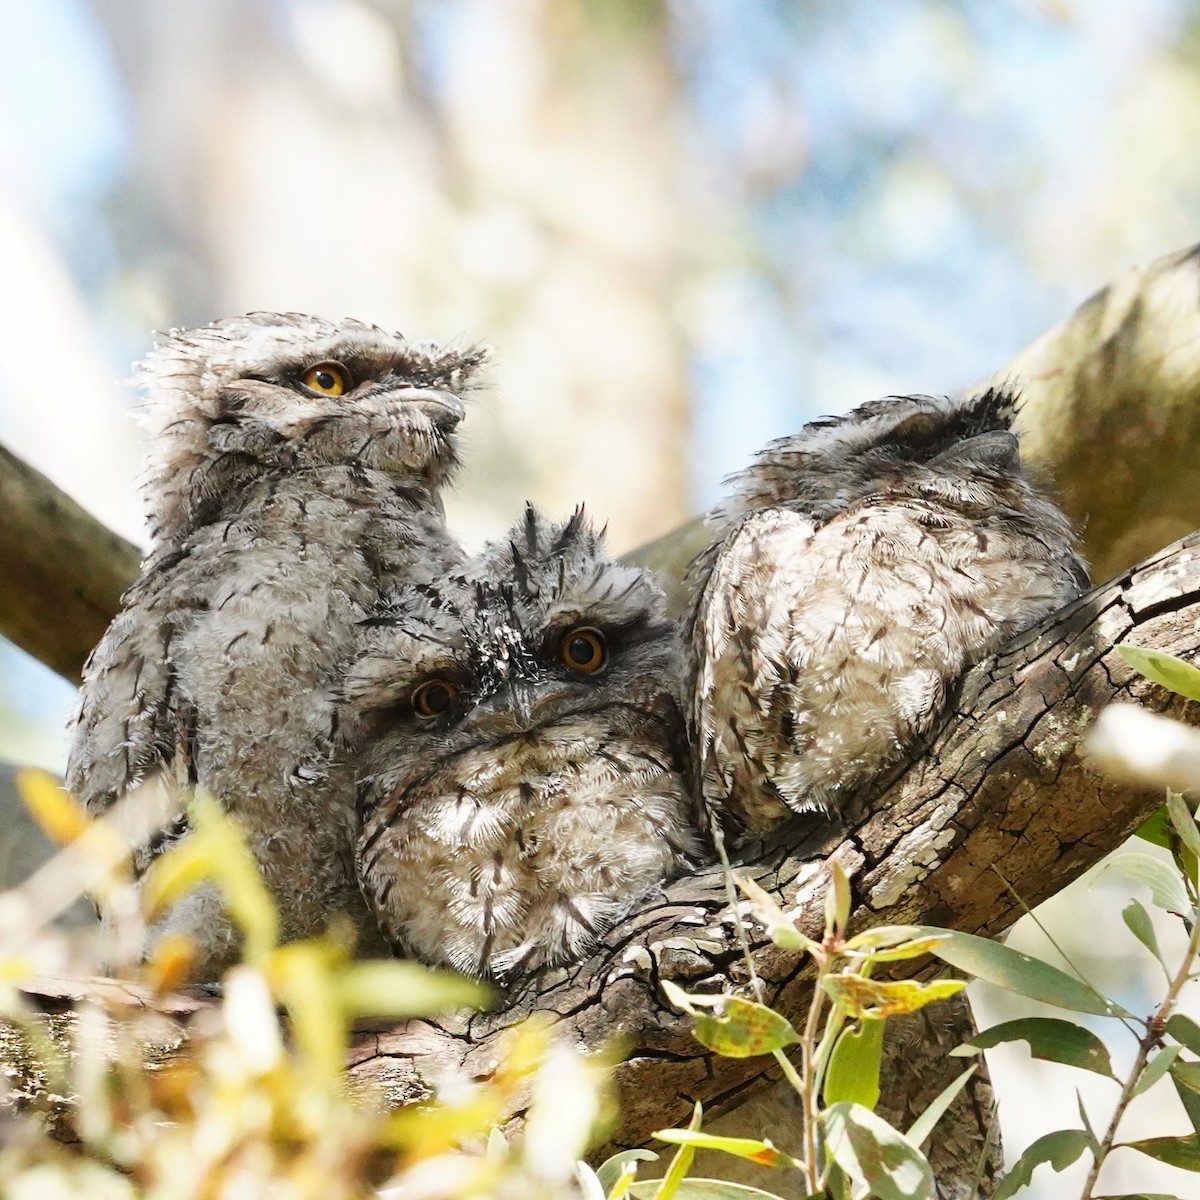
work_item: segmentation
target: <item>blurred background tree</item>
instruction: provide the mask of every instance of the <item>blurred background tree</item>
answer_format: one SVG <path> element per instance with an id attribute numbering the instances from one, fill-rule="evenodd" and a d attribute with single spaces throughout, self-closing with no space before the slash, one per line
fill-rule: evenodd
<path id="1" fill-rule="evenodd" d="M 497 347 L 493 392 L 477 398 L 465 427 L 467 461 L 450 516 L 471 542 L 503 529 L 526 496 L 558 512 L 586 499 L 620 551 L 660 534 L 714 498 L 721 478 L 770 437 L 888 391 L 949 391 L 985 374 L 1125 267 L 1196 240 L 1200 229 L 1200 4 L 1193 0 L 807 0 L 208 0 L 41 0 L 0 11 L 7 63 L 0 77 L 0 260 L 4 265 L 0 439 L 129 538 L 142 537 L 134 480 L 141 448 L 121 379 L 158 329 L 259 307 L 358 316 L 421 338 L 483 340 Z M 0 753 L 59 768 L 71 688 L 9 646 L 0 647 Z M 1128 979 L 1127 1005 L 1138 1007 L 1141 963 L 1134 952 L 1083 944 L 1079 953 Z M 1015 1146 L 1039 1131 L 1032 1105 L 1008 1105 Z M 1000 1077 L 1044 1080 L 1017 1054 Z M 1173 1173 L 1162 1187 L 1200 1198 L 1193 1180 Z"/>

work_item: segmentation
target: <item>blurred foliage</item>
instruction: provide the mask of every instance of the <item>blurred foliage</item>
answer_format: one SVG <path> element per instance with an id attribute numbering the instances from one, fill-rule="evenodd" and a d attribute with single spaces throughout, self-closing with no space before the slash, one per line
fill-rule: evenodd
<path id="1" fill-rule="evenodd" d="M 101 989 L 77 1007 L 72 1020 L 48 1020 L 31 1009 L 20 989 L 21 980 L 63 964 L 62 934 L 37 919 L 30 886 L 0 896 L 0 1011 L 6 1027 L 0 1046 L 12 1089 L 0 1117 L 0 1175 L 6 1200 L 65 1200 L 83 1195 L 104 1200 L 175 1200 L 243 1196 L 314 1200 L 365 1197 L 551 1200 L 576 1194 L 577 1159 L 606 1124 L 605 1060 L 557 1043 L 547 1022 L 529 1021 L 513 1029 L 486 1081 L 452 1080 L 445 1094 L 397 1110 L 347 1087 L 343 1064 L 354 1020 L 364 1016 L 420 1017 L 489 1001 L 482 984 L 401 961 L 354 961 L 335 935 L 281 946 L 276 944 L 277 916 L 233 820 L 201 797 L 195 806 L 196 834 L 158 858 L 137 918 L 148 924 L 160 908 L 200 881 L 217 884 L 244 936 L 246 958 L 223 978 L 219 1003 L 195 1014 L 185 1033 L 164 1015 L 189 953 L 179 938 L 162 938 L 148 960 L 116 964 L 127 989 Z M 21 789 L 42 826 L 64 840 L 97 835 L 96 825 L 51 780 L 29 773 Z M 128 876 L 119 871 L 106 884 L 106 908 L 117 922 L 133 896 Z M 494 1133 L 500 1119 L 519 1108 L 525 1111 L 523 1131 L 510 1142 Z M 2 920 L 18 912 L 29 921 Z"/>

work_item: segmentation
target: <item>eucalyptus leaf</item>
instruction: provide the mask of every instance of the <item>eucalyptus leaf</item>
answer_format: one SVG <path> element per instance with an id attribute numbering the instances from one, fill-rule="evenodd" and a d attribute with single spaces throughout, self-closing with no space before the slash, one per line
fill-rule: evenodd
<path id="1" fill-rule="evenodd" d="M 1181 794 L 1168 789 L 1167 798 L 1167 808 L 1170 821 L 1183 843 L 1193 855 L 1200 855 L 1200 831 L 1192 812 Z"/>
<path id="2" fill-rule="evenodd" d="M 1172 1066 L 1182 1051 L 1182 1046 L 1170 1046 L 1160 1050 L 1144 1069 L 1137 1081 L 1132 1092 L 1133 1097 L 1139 1095 L 1146 1091 L 1162 1078 Z"/>
<path id="3" fill-rule="evenodd" d="M 1133 899 L 1122 911 L 1122 917 L 1126 925 L 1138 940 L 1148 949 L 1165 971 L 1167 969 L 1160 950 L 1151 917 L 1140 901 Z"/>
<path id="4" fill-rule="evenodd" d="M 1147 649 L 1126 644 L 1118 644 L 1115 648 L 1124 660 L 1144 677 L 1190 700 L 1200 701 L 1200 669 L 1172 655 L 1160 651 Z"/>
<path id="5" fill-rule="evenodd" d="M 1174 831 L 1165 805 L 1150 815 L 1138 828 L 1135 832 L 1135 836 L 1152 844 L 1169 849 L 1172 843 Z"/>
<path id="6" fill-rule="evenodd" d="M 1200 1132 L 1200 1063 L 1183 1063 L 1176 1060 L 1169 1073 L 1177 1095 L 1195 1131 Z"/>
<path id="7" fill-rule="evenodd" d="M 1175 1040 L 1195 1054 L 1200 1055 L 1200 1026 L 1192 1019 L 1181 1013 L 1174 1013 L 1165 1024 L 1165 1032 Z"/>
<path id="8" fill-rule="evenodd" d="M 617 1153 L 609 1157 L 596 1169 L 595 1173 L 607 1195 L 626 1169 L 626 1164 L 657 1161 L 660 1156 L 652 1151 L 641 1149 L 629 1149 Z"/>
<path id="9" fill-rule="evenodd" d="M 1113 856 L 1103 864 L 1098 875 L 1110 870 L 1116 870 L 1134 882 L 1145 884 L 1150 888 L 1152 900 L 1158 907 L 1181 916 L 1190 915 L 1193 907 L 1188 899 L 1183 881 L 1176 867 L 1144 852 L 1130 851 Z"/>
<path id="10" fill-rule="evenodd" d="M 1106 1194 L 1101 1197 L 1097 1197 L 1097 1200 L 1180 1200 L 1177 1196 L 1164 1193 L 1136 1193 L 1132 1194 L 1122 1194 L 1118 1195 Z"/>
<path id="11" fill-rule="evenodd" d="M 957 1056 L 990 1049 L 998 1045 L 1021 1041 L 1028 1042 L 1031 1057 L 1081 1068 L 1114 1079 L 1108 1051 L 1101 1039 L 1089 1030 L 1072 1022 L 1056 1018 L 1030 1017 L 1005 1022 L 975 1034 L 969 1041 L 950 1052 Z"/>
<path id="12" fill-rule="evenodd" d="M 1181 1169 L 1195 1172 L 1200 1171 L 1200 1136 L 1194 1135 L 1187 1137 L 1160 1137 L 1119 1144 L 1120 1147 L 1132 1149 L 1164 1163 Z"/>
<path id="13" fill-rule="evenodd" d="M 721 1014 L 702 1014 L 697 1016 L 693 1036 L 706 1047 L 726 1057 L 739 1058 L 766 1054 L 798 1041 L 800 1037 L 787 1019 L 766 1006 L 740 997 L 728 996 Z"/>
<path id="14" fill-rule="evenodd" d="M 784 1200 L 776 1194 L 746 1185 L 717 1180 L 692 1178 L 685 1180 L 675 1194 L 675 1200 Z M 658 1180 L 634 1182 L 628 1193 L 632 1200 L 655 1200 Z M 818 1196 L 812 1200 L 821 1200 Z"/>
<path id="15" fill-rule="evenodd" d="M 719 1136 L 689 1129 L 669 1129 L 654 1132 L 653 1137 L 671 1144 L 692 1146 L 696 1149 L 708 1149 L 715 1150 L 767 1166 L 800 1166 L 796 1160 L 777 1148 L 767 1139 L 755 1139 Z"/>
<path id="16" fill-rule="evenodd" d="M 695 1156 L 695 1147 L 687 1144 L 680 1144 L 655 1195 L 655 1200 L 670 1200 L 677 1195 Z M 701 1101 L 695 1101 L 692 1118 L 687 1129 L 695 1131 L 700 1129 L 703 1113 Z"/>
<path id="17" fill-rule="evenodd" d="M 919 1147 L 927 1141 L 938 1121 L 977 1069 L 973 1064 L 947 1085 L 914 1122 L 907 1132 L 908 1140 Z"/>
<path id="18" fill-rule="evenodd" d="M 810 951 L 820 946 L 802 933 L 788 918 L 774 898 L 752 879 L 737 878 L 737 885 L 749 899 L 753 915 L 763 925 L 768 936 L 773 943 L 784 950 Z"/>
<path id="19" fill-rule="evenodd" d="M 1109 1002 L 1092 988 L 1055 967 L 1000 943 L 970 934 L 924 927 L 922 932 L 929 935 L 941 934 L 944 940 L 932 952 L 944 961 L 994 985 L 1061 1008 L 1096 1015 L 1111 1015 L 1112 1009 Z"/>
<path id="20" fill-rule="evenodd" d="M 404 960 L 370 960 L 349 964 L 340 969 L 336 978 L 337 996 L 344 1010 L 352 1016 L 381 1016 L 401 1018 L 425 1016 L 467 1007 L 480 1009 L 492 998 L 492 992 L 483 984 L 452 972 L 435 970 Z"/>
<path id="21" fill-rule="evenodd" d="M 917 1146 L 879 1116 L 860 1105 L 844 1102 L 830 1105 L 822 1114 L 827 1147 L 835 1161 L 860 1189 L 865 1186 L 880 1200 L 927 1200 L 933 1189 L 933 1177 L 928 1162 Z"/>
<path id="22" fill-rule="evenodd" d="M 829 974 L 824 980 L 825 990 L 838 1006 L 852 1017 L 883 1017 L 911 1013 L 930 1003 L 956 995 L 966 987 L 966 980 L 938 980 L 927 983 L 914 980 L 885 981 L 871 979 L 855 972 Z"/>
<path id="23" fill-rule="evenodd" d="M 1090 1138 L 1083 1129 L 1054 1131 L 1039 1138 L 1029 1146 L 998 1184 L 995 1190 L 993 1200 L 1007 1200 L 1021 1188 L 1030 1185 L 1034 1170 L 1040 1165 L 1047 1164 L 1056 1172 L 1061 1172 L 1072 1164 L 1090 1149 Z"/>
<path id="24" fill-rule="evenodd" d="M 859 1028 L 846 1027 L 838 1038 L 829 1060 L 823 1087 L 823 1095 L 826 1105 L 841 1101 L 851 1101 L 873 1110 L 880 1096 L 879 1080 L 885 1020 L 864 1017 Z"/>
<path id="25" fill-rule="evenodd" d="M 1095 1155 L 1100 1153 L 1100 1144 L 1084 1104 L 1081 1092 L 1076 1088 L 1077 1107 L 1082 1125 L 1088 1138 L 1090 1151 Z"/>
<path id="26" fill-rule="evenodd" d="M 826 895 L 826 933 L 843 936 L 848 922 L 851 904 L 851 891 L 849 879 L 843 866 L 835 857 L 829 860 L 831 874 L 831 882 Z"/>

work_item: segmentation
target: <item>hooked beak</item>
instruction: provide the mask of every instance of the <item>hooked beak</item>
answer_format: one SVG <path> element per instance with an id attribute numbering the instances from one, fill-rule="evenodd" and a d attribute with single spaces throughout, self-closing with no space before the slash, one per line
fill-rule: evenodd
<path id="1" fill-rule="evenodd" d="M 397 399 L 406 404 L 414 404 L 426 411 L 433 423 L 440 428 L 453 428 L 463 419 L 466 411 L 462 401 L 458 396 L 451 392 L 439 389 L 407 387 L 398 389 L 394 393 Z"/>

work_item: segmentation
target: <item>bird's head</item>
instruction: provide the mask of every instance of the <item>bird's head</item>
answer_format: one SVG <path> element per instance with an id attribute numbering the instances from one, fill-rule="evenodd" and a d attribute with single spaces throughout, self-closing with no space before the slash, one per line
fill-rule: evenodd
<path id="1" fill-rule="evenodd" d="M 247 482 L 273 472 L 343 464 L 386 473 L 408 484 L 433 491 L 448 479 L 457 462 L 455 431 L 465 412 L 462 397 L 487 354 L 483 349 L 450 349 L 409 342 L 401 336 L 350 319 L 338 323 L 300 314 L 253 313 L 162 336 L 138 369 L 137 378 L 147 397 L 142 419 L 154 439 L 146 488 L 155 538 L 162 539 L 211 518 Z"/>

